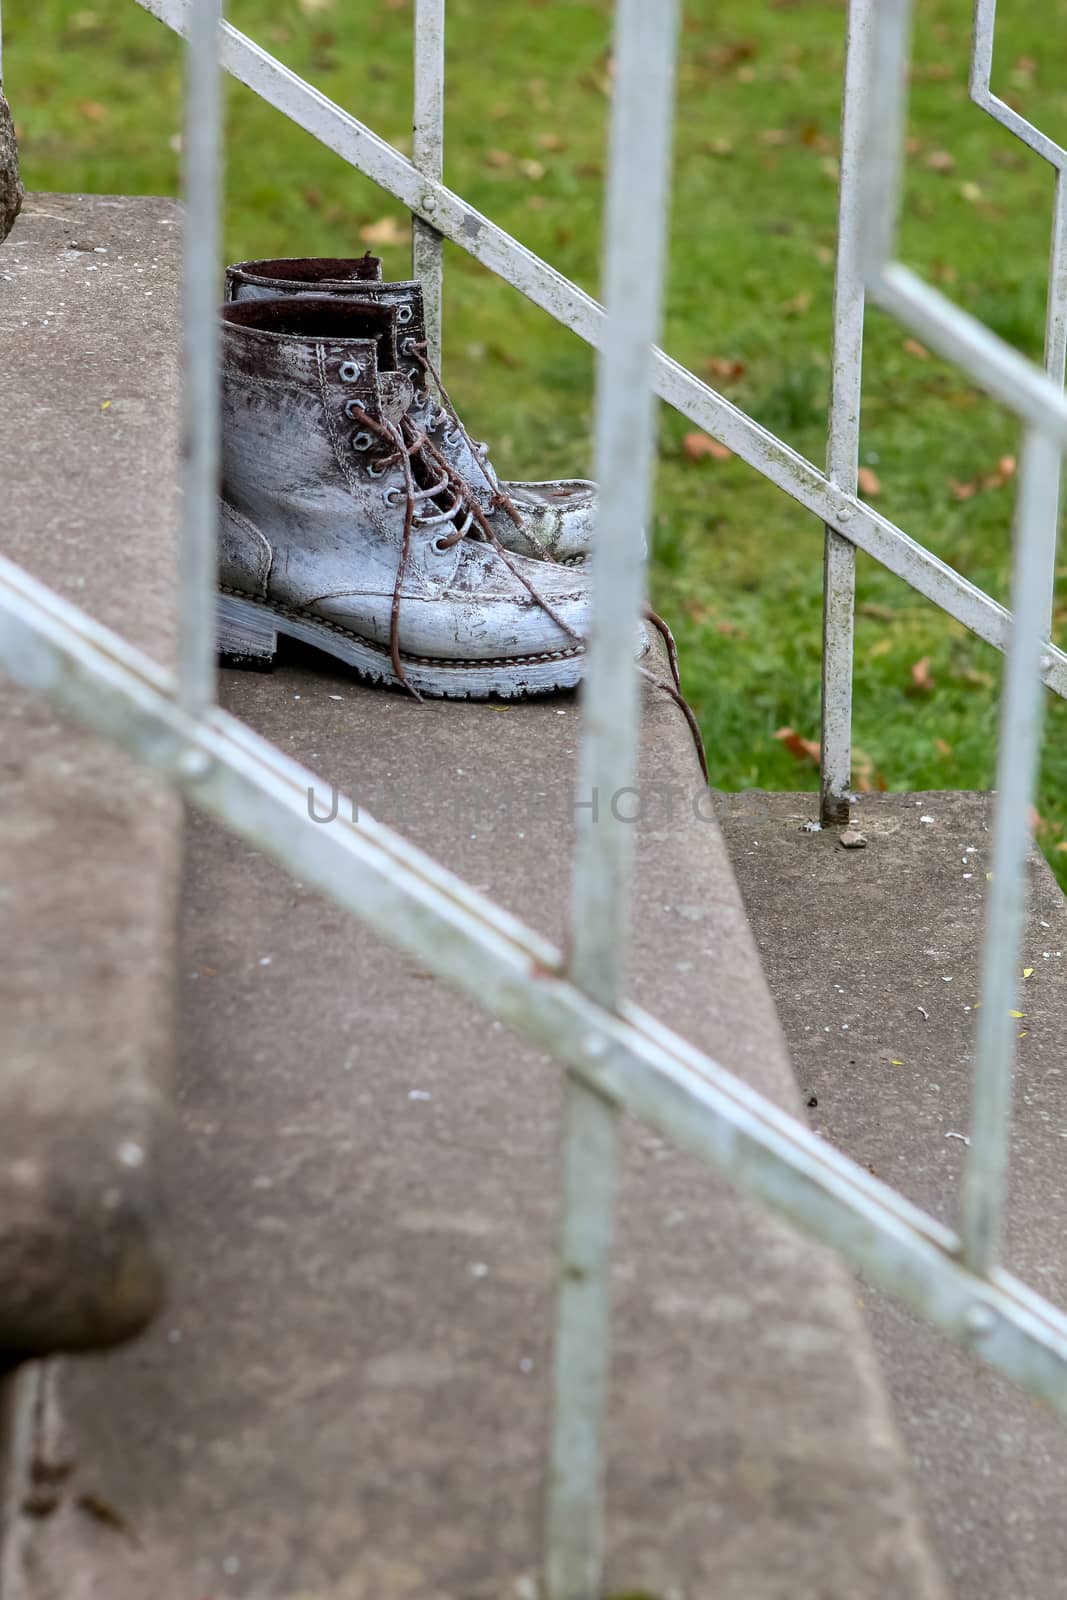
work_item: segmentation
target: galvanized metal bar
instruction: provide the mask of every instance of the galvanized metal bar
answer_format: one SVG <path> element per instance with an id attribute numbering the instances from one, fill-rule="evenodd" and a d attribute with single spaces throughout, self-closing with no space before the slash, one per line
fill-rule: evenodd
<path id="1" fill-rule="evenodd" d="M 859 233 L 862 174 L 863 107 L 860 98 L 867 70 L 864 58 L 872 37 L 872 0 L 852 0 L 848 9 L 843 87 L 837 245 L 833 308 L 833 337 L 827 473 L 830 482 L 853 496 L 857 491 L 862 375 L 864 295 Z M 855 580 L 855 546 L 830 526 L 825 527 L 821 742 L 821 820 L 825 826 L 847 824 L 850 815 L 853 652 Z"/>
<path id="2" fill-rule="evenodd" d="M 598 1600 L 601 1590 L 604 1458 L 604 1424 L 611 1349 L 611 1265 L 617 1189 L 619 1109 L 571 1071 L 564 1086 L 562 1196 L 555 1344 L 552 1381 L 553 1407 L 546 1507 L 545 1550 L 545 1600 Z"/>
<path id="3" fill-rule="evenodd" d="M 1036 783 L 1045 702 L 1038 669 L 1047 619 L 1046 604 L 1047 574 L 1055 551 L 1061 454 L 1060 442 L 1032 429 L 1025 438 L 1021 460 L 1015 541 L 1012 642 L 1008 650 L 1002 703 L 991 885 L 988 893 L 970 1138 L 964 1177 L 961 1231 L 965 1262 L 976 1273 L 987 1274 L 997 1260 L 1007 1175 L 1011 1110 L 1011 1089 L 1019 1026 L 1017 1010 L 1027 886 L 1027 858 L 1031 845 L 1030 809 Z"/>
<path id="4" fill-rule="evenodd" d="M 222 25 L 222 64 L 237 78 L 327 146 L 435 225 L 440 231 L 586 341 L 598 346 L 603 334 L 603 309 L 589 296 L 442 185 L 434 185 L 392 147 L 229 25 Z M 660 350 L 655 355 L 655 385 L 659 396 L 729 447 L 734 453 L 816 516 L 991 645 L 1004 650 L 1008 636 L 1008 611 L 858 497 L 832 485 L 821 470 Z M 138 0 L 146 9 L 180 33 L 185 30 L 189 0 Z M 1044 666 L 1045 682 L 1055 692 L 1067 698 L 1067 654 L 1050 645 Z M 430 211 L 422 203 L 431 196 L 435 203 Z"/>
<path id="5" fill-rule="evenodd" d="M 12 564 L 0 558 L 0 663 L 17 682 L 46 695 L 60 708 L 184 787 L 196 803 L 491 1012 L 580 1073 L 592 1086 L 805 1230 L 841 1251 L 853 1265 L 991 1365 L 1067 1413 L 1067 1317 L 1005 1272 L 980 1280 L 959 1261 L 957 1236 L 650 1016 L 628 1003 L 614 1014 L 566 980 L 558 950 L 361 810 L 357 822 L 344 802 L 328 827 L 310 817 L 307 797 L 326 785 L 219 707 L 193 718 L 176 702 L 172 675 Z"/>
<path id="6" fill-rule="evenodd" d="M 422 175 L 438 183 L 442 178 L 443 165 L 445 57 L 444 53 L 445 0 L 415 0 L 413 164 Z M 440 371 L 442 338 L 443 238 L 438 230 L 415 213 L 412 219 L 412 275 L 422 283 L 428 350 L 431 361 Z"/>
<path id="7" fill-rule="evenodd" d="M 1067 164 L 1067 152 L 1057 143 L 1032 125 L 1017 111 L 991 92 L 991 81 L 996 15 L 996 0 L 975 0 L 969 92 L 974 103 L 1005 127 L 1036 153 L 1060 170 Z"/>
<path id="8" fill-rule="evenodd" d="M 605 1008 L 617 1008 L 624 991 L 629 932 L 633 831 L 610 800 L 634 782 L 637 767 L 639 682 L 634 656 L 645 597 L 645 531 L 650 519 L 655 456 L 652 356 L 660 320 L 669 179 L 678 0 L 615 0 L 614 76 L 604 238 L 603 276 L 607 323 L 597 369 L 595 475 L 600 485 L 599 529 L 582 711 L 577 807 L 579 821 L 572 884 L 570 977 Z M 581 1079 L 570 1076 L 565 1094 L 563 1208 L 546 1537 L 547 1600 L 596 1600 L 601 1592 L 603 1426 L 610 1346 L 610 1261 L 615 1209 L 618 1110 Z"/>
<path id="9" fill-rule="evenodd" d="M 218 31 L 221 18 L 221 0 L 193 0 L 188 30 L 183 151 L 185 218 L 183 237 L 183 487 L 179 583 L 179 697 L 184 708 L 194 714 L 215 700 L 218 483 L 219 479 L 218 264 L 220 259 L 221 85 L 218 61 Z"/>
<path id="10" fill-rule="evenodd" d="M 991 81 L 997 0 L 975 0 L 970 82 L 970 95 L 975 104 L 1053 166 L 1056 172 L 1047 302 L 1044 365 L 1048 378 L 1062 390 L 1067 349 L 1067 185 L 1065 179 L 1067 152 L 991 92 Z M 1046 635 L 1051 633 L 1055 583 L 1055 553 L 1054 549 L 1047 576 Z"/>

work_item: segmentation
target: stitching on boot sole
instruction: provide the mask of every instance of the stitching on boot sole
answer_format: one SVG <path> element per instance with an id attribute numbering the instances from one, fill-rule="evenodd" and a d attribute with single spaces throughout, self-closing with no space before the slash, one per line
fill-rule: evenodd
<path id="1" fill-rule="evenodd" d="M 497 658 L 431 658 L 401 652 L 401 659 L 417 665 L 450 668 L 518 667 L 573 659 L 585 654 L 583 646 L 568 650 L 532 655 Z M 219 585 L 219 592 L 261 607 L 268 614 L 310 623 L 336 633 L 382 656 L 384 662 L 389 663 L 388 649 L 327 619 L 273 602 L 267 602 L 224 585 Z"/>

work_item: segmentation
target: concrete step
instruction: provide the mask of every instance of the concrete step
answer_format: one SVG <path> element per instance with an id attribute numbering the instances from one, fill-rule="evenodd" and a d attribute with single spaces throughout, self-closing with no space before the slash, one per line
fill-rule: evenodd
<path id="1" fill-rule="evenodd" d="M 155 1308 L 161 1295 L 155 1160 L 172 1046 L 180 807 L 169 791 L 101 741 L 58 721 L 46 706 L 5 683 L 0 710 L 0 1008 L 4 1032 L 0 1077 L 0 1358 L 106 1343 L 136 1330 Z M 177 452 L 179 228 L 177 207 L 169 200 L 31 194 L 0 255 L 0 331 L 3 337 L 4 401 L 0 414 L 3 497 L 0 551 L 136 643 L 169 662 L 174 637 Z"/>
<path id="2" fill-rule="evenodd" d="M 726 830 L 735 868 L 804 1094 L 819 1102 L 810 1114 L 821 1132 L 944 1221 L 955 1222 L 967 1128 L 983 907 L 990 868 L 992 801 L 985 793 L 863 796 L 856 823 L 870 839 L 866 851 L 843 851 L 832 836 L 798 831 L 814 813 L 812 795 L 752 795 L 730 813 Z M 867 1313 L 944 1559 L 959 1596 L 972 1600 L 1044 1600 L 1067 1595 L 1067 1426 L 872 1290 L 865 1296 Z M 1056 1303 L 1067 1304 L 1067 1064 L 1067 904 L 1042 856 L 1034 852 L 1024 968 L 1034 969 L 1021 991 L 1007 1262 L 1022 1278 Z"/>
<path id="3" fill-rule="evenodd" d="M 140 1342 L 101 1357 L 55 1364 L 50 1387 L 23 1380 L 5 1600 L 185 1600 L 202 1594 L 244 1600 L 523 1600 L 538 1592 L 557 1214 L 559 1069 L 241 843 L 196 820 L 186 864 L 182 1052 L 173 1190 L 175 1257 L 170 1309 Z M 612 1383 L 607 1537 L 608 1593 L 724 1600 L 930 1600 L 944 1594 L 852 1283 L 837 1262 L 635 1125 L 626 1127 Z M 298 655 L 268 678 L 223 674 L 227 707 L 548 934 L 563 938 L 579 712 L 569 695 L 523 705 L 423 703 L 371 689 Z M 646 706 L 634 972 L 637 998 L 785 1105 L 801 1107 L 734 879 L 680 713 L 655 693 Z M 74 1462 L 45 1516 L 26 1516 L 35 1456 Z"/>

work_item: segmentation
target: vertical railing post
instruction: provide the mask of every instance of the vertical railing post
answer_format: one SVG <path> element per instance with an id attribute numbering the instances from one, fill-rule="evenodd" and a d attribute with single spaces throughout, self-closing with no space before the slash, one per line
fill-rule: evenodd
<path id="1" fill-rule="evenodd" d="M 1011 1095 L 1019 1020 L 1012 1015 L 1018 993 L 1027 884 L 1027 857 L 1031 843 L 1030 807 L 1036 784 L 1045 695 L 1040 673 L 1046 625 L 1047 574 L 1055 551 L 1061 456 L 1059 443 L 1030 428 L 1023 444 L 1016 516 L 1011 641 L 1008 649 L 1002 699 L 991 880 L 988 893 L 970 1137 L 964 1180 L 961 1231 L 965 1263 L 973 1270 L 986 1275 L 996 1263 L 1001 1230 L 1010 1142 Z"/>
<path id="2" fill-rule="evenodd" d="M 857 491 L 864 315 L 864 288 L 860 244 L 860 206 L 863 178 L 863 86 L 870 43 L 873 0 L 849 0 L 842 104 L 837 246 L 833 309 L 833 337 L 827 473 L 831 482 L 850 496 Z M 847 824 L 850 815 L 853 654 L 856 547 L 833 527 L 825 527 L 821 742 L 821 820 L 824 826 Z"/>
<path id="3" fill-rule="evenodd" d="M 415 0 L 413 163 L 421 174 L 436 181 L 440 180 L 443 172 L 445 0 Z M 417 216 L 412 216 L 412 275 L 422 283 L 429 359 L 439 371 L 441 364 L 442 325 L 443 237 L 437 230 Z"/>
<path id="4" fill-rule="evenodd" d="M 639 680 L 634 658 L 645 594 L 645 532 L 651 511 L 655 450 L 652 351 L 659 327 L 669 183 L 678 0 L 615 0 L 615 62 L 603 274 L 608 323 L 597 367 L 596 473 L 600 484 L 599 540 L 594 562 L 594 597 L 583 694 L 583 736 L 576 808 L 579 821 L 572 892 L 572 978 L 597 1000 L 614 1008 L 623 996 L 630 911 L 632 828 L 616 811 L 613 798 L 635 779 L 638 744 Z M 601 1591 L 603 1424 L 609 1359 L 610 1273 L 617 1163 L 617 1109 L 573 1077 L 565 1090 L 563 1211 L 546 1554 L 548 1600 L 596 1600 Z"/>
<path id="5" fill-rule="evenodd" d="M 1063 390 L 1067 365 L 1067 179 L 1064 166 L 1056 168 L 1046 316 L 1044 366 L 1050 380 Z M 1054 538 L 1048 554 L 1046 581 L 1044 637 L 1051 638 L 1055 600 L 1057 542 Z M 1057 474 L 1055 502 L 1050 510 L 1054 528 L 1059 521 L 1060 474 Z"/>
<path id="6" fill-rule="evenodd" d="M 191 0 L 187 46 L 183 162 L 185 207 L 183 246 L 183 489 L 179 584 L 180 602 L 180 646 L 178 689 L 181 705 L 195 716 L 205 711 L 215 700 L 217 541 L 219 477 L 218 280 L 220 253 L 220 222 L 222 94 L 218 59 L 221 0 Z"/>

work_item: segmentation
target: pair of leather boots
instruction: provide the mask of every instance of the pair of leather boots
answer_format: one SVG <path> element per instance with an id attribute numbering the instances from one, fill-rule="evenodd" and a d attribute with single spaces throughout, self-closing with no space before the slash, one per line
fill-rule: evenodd
<path id="1" fill-rule="evenodd" d="M 219 647 L 222 658 L 269 668 L 282 635 L 325 649 L 373 681 L 405 684 L 417 694 L 449 697 L 520 696 L 574 686 L 579 680 L 589 612 L 590 576 L 585 566 L 596 524 L 597 490 L 588 480 L 510 484 L 497 479 L 484 444 L 472 442 L 429 363 L 419 283 L 383 283 L 380 261 L 370 256 L 356 259 L 282 259 L 242 263 L 229 269 L 222 318 L 222 491 L 220 521 Z"/>

